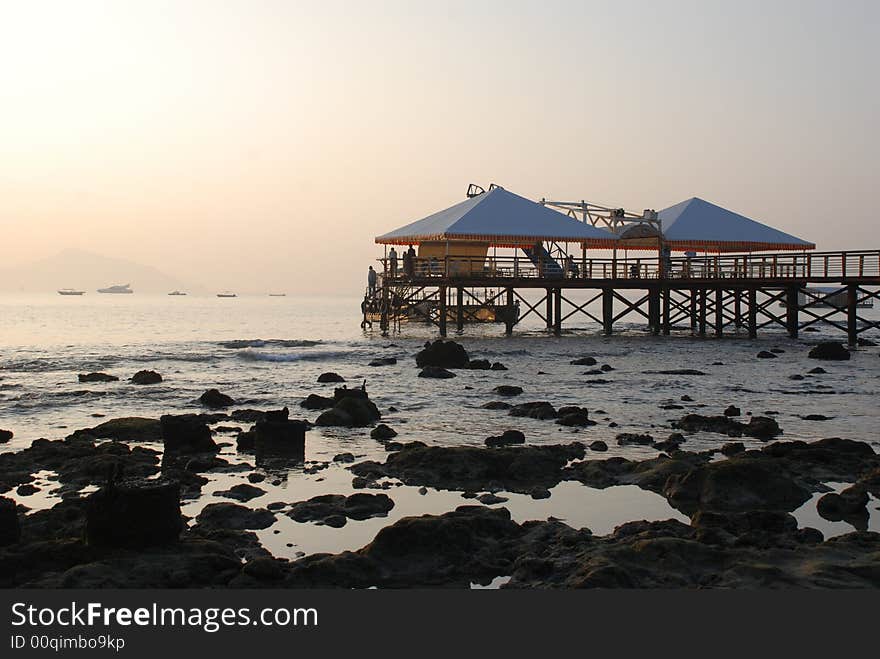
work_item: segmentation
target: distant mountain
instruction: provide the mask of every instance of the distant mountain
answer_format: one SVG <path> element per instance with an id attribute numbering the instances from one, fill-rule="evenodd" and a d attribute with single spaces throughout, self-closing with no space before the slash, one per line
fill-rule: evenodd
<path id="1" fill-rule="evenodd" d="M 53 256 L 33 263 L 11 268 L 0 268 L 0 291 L 51 292 L 61 288 L 77 288 L 93 294 L 97 289 L 117 284 L 130 284 L 135 293 L 166 293 L 176 289 L 189 290 L 184 282 L 159 270 L 155 267 L 117 258 L 108 257 L 78 249 L 66 249 Z"/>

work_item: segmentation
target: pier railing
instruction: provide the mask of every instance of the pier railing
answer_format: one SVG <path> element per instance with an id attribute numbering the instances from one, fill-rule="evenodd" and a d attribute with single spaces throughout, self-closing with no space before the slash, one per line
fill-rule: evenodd
<path id="1" fill-rule="evenodd" d="M 613 280 L 662 279 L 679 280 L 737 279 L 773 280 L 784 279 L 806 280 L 880 278 L 880 250 L 861 251 L 776 253 L 772 254 L 743 254 L 668 258 L 664 260 L 655 256 L 631 258 L 572 258 L 560 261 L 534 261 L 524 256 L 482 257 L 448 255 L 443 258 L 416 258 L 405 268 L 402 260 L 379 259 L 384 282 L 400 280 L 427 281 L 441 278 L 473 281 L 516 280 Z"/>

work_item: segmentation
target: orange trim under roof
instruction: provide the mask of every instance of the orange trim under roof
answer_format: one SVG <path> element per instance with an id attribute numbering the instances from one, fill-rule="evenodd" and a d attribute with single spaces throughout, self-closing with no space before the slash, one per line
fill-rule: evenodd
<path id="1" fill-rule="evenodd" d="M 806 245 L 796 245 L 789 243 L 767 243 L 724 241 L 671 241 L 665 240 L 663 245 L 674 251 L 690 251 L 720 253 L 733 252 L 739 253 L 743 252 L 766 251 L 801 251 L 814 250 L 817 246 L 811 243 Z M 652 245 L 636 244 L 628 245 L 626 239 L 622 239 L 609 247 L 620 250 L 637 251 L 658 251 L 658 245 Z M 588 243 L 581 243 L 586 247 L 595 247 L 595 245 Z"/>
<path id="2" fill-rule="evenodd" d="M 551 236 L 499 236 L 472 234 L 436 234 L 432 235 L 415 235 L 403 237 L 397 237 L 386 239 L 376 238 L 374 243 L 381 244 L 406 245 L 414 245 L 422 242 L 453 241 L 471 241 L 485 243 L 495 247 L 508 247 L 512 248 L 531 247 L 538 242 L 551 241 L 573 243 L 579 243 L 583 241 Z M 593 239 L 585 243 L 590 247 L 605 248 L 610 249 L 620 244 L 616 239 L 603 240 L 599 239 Z"/>

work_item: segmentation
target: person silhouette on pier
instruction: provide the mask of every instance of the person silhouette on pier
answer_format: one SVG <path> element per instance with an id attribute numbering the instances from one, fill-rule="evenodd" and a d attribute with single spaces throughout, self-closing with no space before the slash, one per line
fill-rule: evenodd
<path id="1" fill-rule="evenodd" d="M 389 257 L 390 273 L 391 279 L 396 278 L 398 265 L 398 256 L 396 251 L 394 247 L 392 247 L 389 253 Z"/>
<path id="2" fill-rule="evenodd" d="M 368 291 L 369 297 L 374 298 L 376 294 L 377 280 L 377 274 L 373 267 L 369 265 L 368 274 Z"/>

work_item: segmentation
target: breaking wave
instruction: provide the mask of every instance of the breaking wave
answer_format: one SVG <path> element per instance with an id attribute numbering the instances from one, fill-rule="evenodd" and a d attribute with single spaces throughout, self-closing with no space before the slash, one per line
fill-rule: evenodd
<path id="1" fill-rule="evenodd" d="M 352 353 L 339 351 L 313 351 L 293 353 L 279 353 L 261 352 L 251 349 L 246 349 L 236 353 L 236 357 L 251 361 L 284 362 L 311 361 L 322 361 L 350 357 Z"/>
<path id="2" fill-rule="evenodd" d="M 313 340 L 293 340 L 271 339 L 264 340 L 262 339 L 242 339 L 219 342 L 218 345 L 225 348 L 234 349 L 256 348 L 269 347 L 310 347 L 321 344 L 321 341 Z"/>

